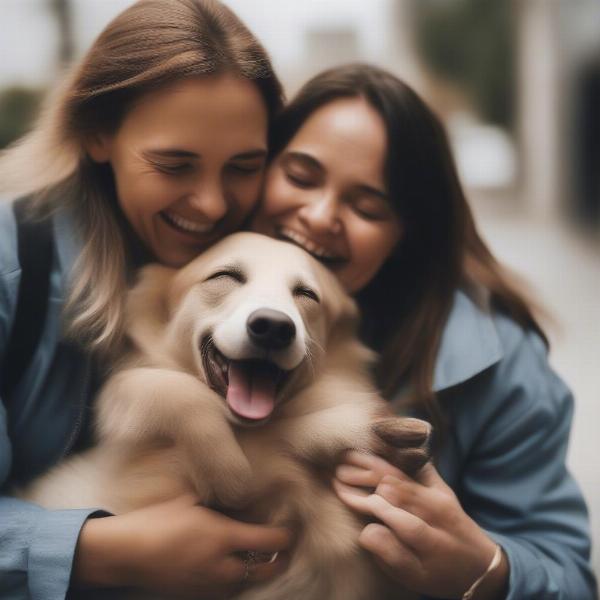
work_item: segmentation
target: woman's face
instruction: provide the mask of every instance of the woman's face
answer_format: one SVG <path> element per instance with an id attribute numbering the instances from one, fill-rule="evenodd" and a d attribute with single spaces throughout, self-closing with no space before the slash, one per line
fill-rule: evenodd
<path id="1" fill-rule="evenodd" d="M 99 162 L 110 162 L 114 175 L 119 204 L 137 235 L 160 262 L 173 267 L 182 266 L 220 238 L 237 229 L 257 201 L 262 181 L 267 147 L 267 110 L 257 87 L 250 81 L 228 75 L 220 75 L 188 79 L 143 97 L 129 112 L 114 135 L 100 136 L 89 145 L 88 149 L 93 159 Z"/>
<path id="2" fill-rule="evenodd" d="M 385 126 L 379 114 L 362 98 L 337 99 L 316 110 L 305 122 L 269 168 L 266 177 L 263 202 L 253 224 L 257 231 L 290 241 L 302 247 L 330 268 L 349 292 L 355 293 L 369 283 L 392 252 L 401 237 L 401 224 L 390 204 L 385 183 L 384 173 L 387 145 Z"/>

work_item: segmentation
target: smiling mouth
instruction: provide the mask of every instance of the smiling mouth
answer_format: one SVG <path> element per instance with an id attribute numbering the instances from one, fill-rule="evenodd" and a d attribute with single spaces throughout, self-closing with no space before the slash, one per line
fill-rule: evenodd
<path id="1" fill-rule="evenodd" d="M 203 365 L 209 387 L 222 396 L 231 412 L 242 425 L 259 425 L 267 421 L 275 409 L 280 391 L 292 372 L 281 369 L 271 361 L 258 359 L 238 360 L 230 360 L 218 350 L 211 338 L 207 336 L 200 344 Z"/>
<path id="2" fill-rule="evenodd" d="M 283 227 L 278 227 L 275 233 L 277 238 L 283 241 L 289 242 L 301 248 L 320 262 L 331 268 L 337 267 L 348 262 L 346 258 L 335 255 L 321 247 L 305 236 L 293 230 Z"/>
<path id="3" fill-rule="evenodd" d="M 205 235 L 211 233 L 215 227 L 215 223 L 201 223 L 186 219 L 172 212 L 166 211 L 161 211 L 159 214 L 164 221 L 173 228 L 183 233 L 194 236 Z"/>

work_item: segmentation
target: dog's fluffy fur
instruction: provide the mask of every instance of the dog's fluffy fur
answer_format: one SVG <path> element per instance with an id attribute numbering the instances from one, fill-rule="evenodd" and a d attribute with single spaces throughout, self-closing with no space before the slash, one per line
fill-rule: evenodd
<path id="1" fill-rule="evenodd" d="M 49 508 L 102 507 L 116 515 L 192 491 L 207 505 L 226 510 L 248 507 L 248 514 L 257 521 L 293 525 L 298 536 L 288 570 L 273 581 L 246 590 L 239 596 L 245 600 L 363 600 L 380 597 L 382 577 L 356 543 L 363 523 L 335 497 L 323 472 L 333 467 L 343 451 L 353 448 L 402 460 L 404 468 L 414 468 L 425 461 L 428 429 L 422 422 L 389 416 L 384 402 L 376 395 L 368 374 L 372 353 L 356 340 L 357 308 L 341 288 L 332 274 L 305 252 L 292 245 L 247 232 L 228 237 L 179 271 L 156 265 L 146 267 L 128 297 L 127 328 L 131 349 L 102 389 L 97 404 L 96 422 L 98 442 L 94 448 L 61 464 L 22 492 L 26 498 Z M 226 400 L 214 352 L 230 361 L 269 360 L 287 375 L 277 388 L 275 409 L 262 419 L 245 419 Z M 293 323 L 294 337 L 285 347 L 259 347 L 248 334 L 249 315 L 264 307 L 284 315 Z"/>

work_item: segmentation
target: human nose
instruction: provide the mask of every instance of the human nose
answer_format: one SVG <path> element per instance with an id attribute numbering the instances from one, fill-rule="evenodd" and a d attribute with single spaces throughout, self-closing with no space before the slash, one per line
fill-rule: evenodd
<path id="1" fill-rule="evenodd" d="M 338 233 L 341 229 L 341 222 L 339 216 L 339 208 L 337 200 L 333 194 L 324 194 L 305 204 L 299 211 L 299 217 L 304 223 L 308 227 L 315 231 L 327 233 Z"/>
<path id="2" fill-rule="evenodd" d="M 225 216 L 228 210 L 228 206 L 221 180 L 217 178 L 204 178 L 197 182 L 189 196 L 189 203 L 191 207 L 201 213 L 209 222 L 217 222 Z"/>

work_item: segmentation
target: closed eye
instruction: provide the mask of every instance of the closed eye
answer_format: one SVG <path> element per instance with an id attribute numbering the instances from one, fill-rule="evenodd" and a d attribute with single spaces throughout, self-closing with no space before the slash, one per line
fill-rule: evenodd
<path id="1" fill-rule="evenodd" d="M 193 164 L 189 162 L 171 163 L 164 163 L 149 159 L 146 160 L 151 166 L 152 168 L 161 173 L 169 175 L 177 175 L 190 173 L 194 168 Z"/>
<path id="2" fill-rule="evenodd" d="M 234 163 L 228 166 L 229 170 L 235 173 L 243 175 L 250 175 L 258 173 L 262 171 L 264 167 L 264 162 L 261 161 L 260 163 L 251 163 L 247 164 L 243 163 Z"/>
<path id="3" fill-rule="evenodd" d="M 246 283 L 246 278 L 242 271 L 238 269 L 222 269 L 215 272 L 206 278 L 205 281 L 227 278 L 232 279 L 239 283 L 243 284 Z"/>
<path id="4" fill-rule="evenodd" d="M 320 299 L 317 293 L 309 287 L 299 285 L 294 288 L 293 292 L 294 296 L 300 296 L 308 298 L 320 304 Z"/>
<path id="5" fill-rule="evenodd" d="M 288 172 L 286 176 L 289 182 L 295 186 L 301 188 L 308 188 L 314 185 L 312 179 L 307 176 L 303 176 Z"/>

